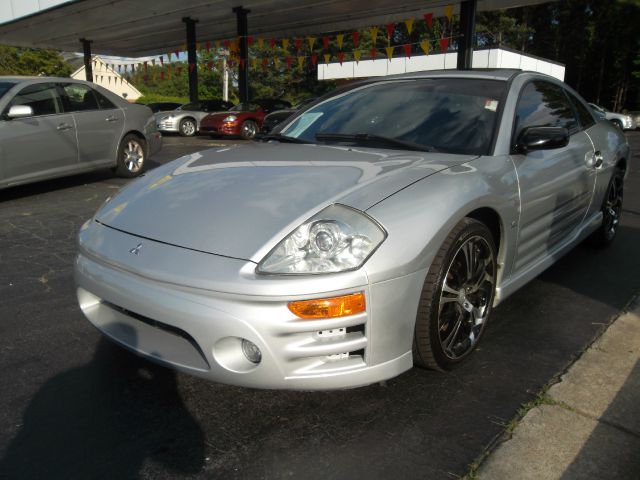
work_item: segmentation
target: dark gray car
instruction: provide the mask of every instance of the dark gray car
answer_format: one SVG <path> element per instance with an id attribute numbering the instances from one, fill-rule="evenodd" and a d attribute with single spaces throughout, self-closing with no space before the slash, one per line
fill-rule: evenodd
<path id="1" fill-rule="evenodd" d="M 91 83 L 66 78 L 28 77 L 0 77 L 0 188 L 110 167 L 120 176 L 131 177 L 139 175 L 143 170 L 146 159 L 161 148 L 161 135 L 157 130 L 152 113 L 146 106 L 131 104 L 105 89 Z"/>

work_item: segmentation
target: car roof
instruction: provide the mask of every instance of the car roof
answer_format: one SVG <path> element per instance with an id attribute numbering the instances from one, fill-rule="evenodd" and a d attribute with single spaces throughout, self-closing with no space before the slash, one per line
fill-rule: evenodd
<path id="1" fill-rule="evenodd" d="M 524 71 L 520 69 L 473 69 L 465 70 L 443 69 L 439 70 L 420 71 L 395 75 L 391 75 L 378 78 L 381 80 L 387 80 L 423 78 L 463 78 L 486 79 L 491 79 L 508 81 L 515 76 L 522 73 L 538 73 Z"/>
<path id="2" fill-rule="evenodd" d="M 54 82 L 77 83 L 81 83 L 88 84 L 91 83 L 83 80 L 79 80 L 67 77 L 57 77 L 35 76 L 0 76 L 0 82 L 7 81 L 5 82 L 26 83 L 43 83 Z"/>

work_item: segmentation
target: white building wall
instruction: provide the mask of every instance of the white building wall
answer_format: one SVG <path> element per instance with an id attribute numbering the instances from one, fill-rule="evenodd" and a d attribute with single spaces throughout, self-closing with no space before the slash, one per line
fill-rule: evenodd
<path id="1" fill-rule="evenodd" d="M 318 65 L 318 80 L 327 80 L 372 77 L 412 72 L 445 69 L 455 69 L 457 65 L 457 52 L 443 54 L 421 55 L 408 58 L 401 56 L 389 60 L 385 57 L 380 57 L 375 60 L 363 60 L 358 63 L 352 61 L 348 62 L 323 64 Z M 564 81 L 565 67 L 560 65 L 518 53 L 500 49 L 473 51 L 472 68 L 513 68 L 544 73 Z"/>
<path id="2" fill-rule="evenodd" d="M 127 101 L 134 102 L 143 94 L 138 90 L 123 77 L 109 67 L 98 57 L 93 57 L 93 83 L 94 83 L 126 99 Z M 71 75 L 73 79 L 86 80 L 85 67 L 83 66 Z"/>

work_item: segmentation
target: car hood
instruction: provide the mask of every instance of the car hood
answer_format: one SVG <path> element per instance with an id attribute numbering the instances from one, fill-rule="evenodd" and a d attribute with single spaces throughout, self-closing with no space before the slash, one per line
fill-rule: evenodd
<path id="1" fill-rule="evenodd" d="M 95 217 L 102 224 L 135 235 L 194 250 L 257 262 L 287 234 L 328 204 L 341 203 L 364 211 L 410 184 L 443 169 L 478 158 L 471 156 L 307 144 L 253 143 L 199 152 L 176 160 L 154 170 L 132 183 L 102 207 Z"/>

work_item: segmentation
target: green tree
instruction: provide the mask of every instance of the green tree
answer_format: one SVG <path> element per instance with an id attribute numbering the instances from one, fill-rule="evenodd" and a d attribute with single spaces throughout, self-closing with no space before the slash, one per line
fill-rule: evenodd
<path id="1" fill-rule="evenodd" d="M 72 68 L 62 57 L 57 51 L 49 50 L 23 48 L 0 45 L 0 75 L 37 75 L 67 77 L 73 72 Z"/>

